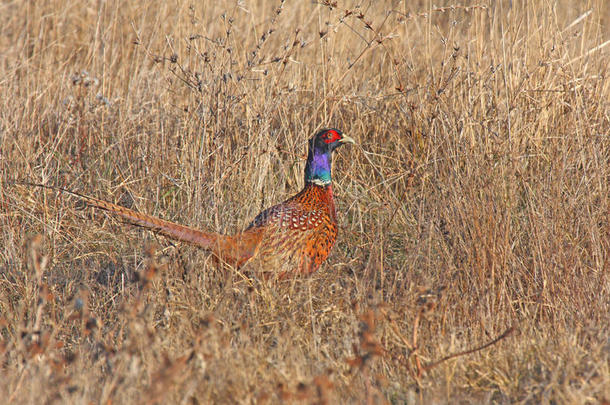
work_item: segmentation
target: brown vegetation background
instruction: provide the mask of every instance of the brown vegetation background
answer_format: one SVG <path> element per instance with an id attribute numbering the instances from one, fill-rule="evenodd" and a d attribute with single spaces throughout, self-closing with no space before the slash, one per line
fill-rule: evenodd
<path id="1" fill-rule="evenodd" d="M 43 2 L 4 2 L 0 13 L 0 401 L 14 403 L 458 403 L 608 403 L 610 399 L 610 195 L 610 6 L 604 1 L 407 1 L 263 1 L 139 2 L 54 0 Z M 357 140 L 358 146 L 341 148 L 335 159 L 334 180 L 340 223 L 339 241 L 326 264 L 314 276 L 277 284 L 258 281 L 217 266 L 204 252 L 121 223 L 111 216 L 81 207 L 74 198 L 47 190 L 13 185 L 12 181 L 29 181 L 64 187 L 198 228 L 234 232 L 245 226 L 258 211 L 291 195 L 301 188 L 306 140 L 322 126 L 336 126 Z M 484 349 L 436 363 L 447 356 L 491 342 L 510 328 L 508 335 Z"/>

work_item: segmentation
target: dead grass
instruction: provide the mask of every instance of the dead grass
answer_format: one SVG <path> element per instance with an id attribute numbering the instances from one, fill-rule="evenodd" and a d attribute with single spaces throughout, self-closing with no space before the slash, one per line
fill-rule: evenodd
<path id="1" fill-rule="evenodd" d="M 560 0 L 555 2 L 289 2 L 136 3 L 55 1 L 6 3 L 0 8 L 0 394 L 10 403 L 371 403 L 604 403 L 610 402 L 610 200 L 608 189 L 610 178 L 610 8 L 603 0 L 576 2 Z M 296 192 L 301 185 L 305 142 L 315 129 L 330 125 L 341 128 L 360 143 L 339 152 L 333 173 L 340 217 L 340 239 L 328 262 L 312 277 L 272 286 L 217 268 L 202 251 L 157 237 L 90 210 L 80 210 L 71 197 L 7 184 L 14 179 L 53 184 L 124 204 L 153 215 L 202 228 L 230 232 L 243 228 L 258 211 Z M 514 333 L 487 348 L 427 367 L 441 358 L 491 342 L 513 325 Z"/>

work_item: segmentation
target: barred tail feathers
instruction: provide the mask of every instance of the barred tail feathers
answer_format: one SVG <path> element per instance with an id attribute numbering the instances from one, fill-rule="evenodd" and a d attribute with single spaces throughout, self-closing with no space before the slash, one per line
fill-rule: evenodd
<path id="1" fill-rule="evenodd" d="M 260 240 L 260 233 L 246 232 L 232 236 L 205 232 L 144 214 L 132 210 L 112 203 L 86 196 L 80 196 L 85 202 L 91 206 L 111 212 L 125 219 L 134 224 L 151 230 L 173 239 L 189 243 L 212 252 L 219 259 L 233 266 L 240 267 L 253 256 Z"/>
<path id="2" fill-rule="evenodd" d="M 112 213 L 136 225 L 146 228 L 164 235 L 173 239 L 193 244 L 205 249 L 209 249 L 217 240 L 220 235 L 207 233 L 178 224 L 137 212 L 127 208 L 112 203 L 87 196 L 75 194 L 89 205 Z"/>
<path id="3" fill-rule="evenodd" d="M 124 219 L 128 222 L 161 234 L 172 239 L 192 244 L 211 252 L 222 261 L 233 266 L 240 267 L 248 261 L 255 253 L 261 238 L 261 234 L 257 232 L 247 231 L 232 236 L 205 232 L 148 215 L 140 213 L 122 206 L 55 186 L 22 182 L 21 185 L 32 186 L 50 189 L 75 196 L 87 204 L 95 208 L 107 211 Z"/>

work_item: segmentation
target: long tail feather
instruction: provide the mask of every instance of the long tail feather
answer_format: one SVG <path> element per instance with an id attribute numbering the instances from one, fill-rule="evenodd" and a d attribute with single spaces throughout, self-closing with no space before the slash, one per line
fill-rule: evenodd
<path id="1" fill-rule="evenodd" d="M 104 210 L 119 216 L 133 224 L 156 232 L 173 239 L 189 243 L 205 249 L 213 249 L 213 245 L 218 243 L 219 239 L 223 237 L 223 235 L 205 232 L 134 211 L 128 208 L 124 207 L 102 200 L 58 187 L 41 184 L 20 182 L 15 184 L 45 188 L 76 196 L 87 204 L 93 207 Z"/>
<path id="2" fill-rule="evenodd" d="M 59 187 L 25 182 L 12 183 L 15 184 L 44 188 L 72 195 L 80 199 L 90 206 L 107 211 L 120 217 L 135 225 L 148 229 L 173 239 L 189 243 L 212 252 L 218 258 L 228 264 L 240 267 L 250 259 L 255 253 L 261 237 L 260 233 L 247 231 L 231 236 L 205 232 L 148 215 L 102 200 Z"/>

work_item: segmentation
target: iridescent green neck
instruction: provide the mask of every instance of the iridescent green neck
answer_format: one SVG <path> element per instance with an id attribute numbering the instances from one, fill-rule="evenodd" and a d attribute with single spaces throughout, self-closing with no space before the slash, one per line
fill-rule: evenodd
<path id="1" fill-rule="evenodd" d="M 312 183 L 323 186 L 331 184 L 331 167 L 332 161 L 331 152 L 329 151 L 310 150 L 307 161 L 305 171 L 305 182 Z"/>

